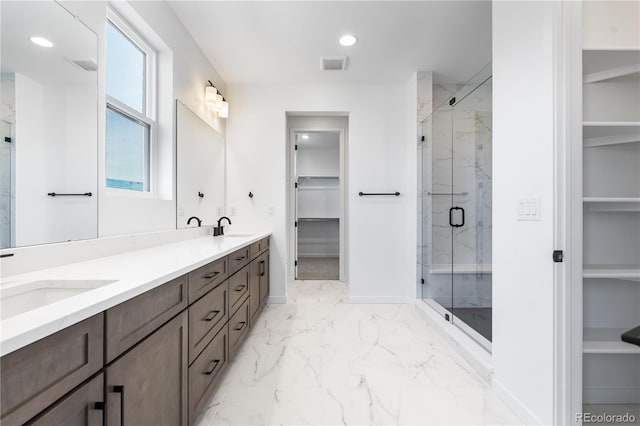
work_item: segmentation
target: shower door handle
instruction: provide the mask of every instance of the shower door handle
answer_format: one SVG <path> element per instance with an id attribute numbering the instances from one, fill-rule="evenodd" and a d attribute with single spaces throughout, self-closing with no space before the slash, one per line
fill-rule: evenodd
<path id="1" fill-rule="evenodd" d="M 449 210 L 449 225 L 452 227 L 460 227 L 464 226 L 465 222 L 465 212 L 463 208 L 459 207 L 455 206 L 457 207 L 451 207 Z M 462 221 L 458 224 L 454 224 L 453 221 L 453 211 L 456 210 L 460 210 L 462 215 L 461 217 Z"/>

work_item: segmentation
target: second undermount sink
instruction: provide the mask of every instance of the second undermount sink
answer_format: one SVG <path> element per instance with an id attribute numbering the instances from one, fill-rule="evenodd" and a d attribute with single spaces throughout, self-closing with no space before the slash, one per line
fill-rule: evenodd
<path id="1" fill-rule="evenodd" d="M 4 289 L 0 289 L 0 320 L 3 320 L 86 292 L 115 282 L 118 280 L 40 280 L 19 285 Z"/>

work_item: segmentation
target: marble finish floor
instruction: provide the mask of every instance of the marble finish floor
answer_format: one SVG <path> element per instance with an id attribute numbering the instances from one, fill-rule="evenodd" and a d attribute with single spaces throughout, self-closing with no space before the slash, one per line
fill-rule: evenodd
<path id="1" fill-rule="evenodd" d="M 339 280 L 339 257 L 298 257 L 298 280 Z"/>
<path id="2" fill-rule="evenodd" d="M 488 386 L 445 342 L 411 305 L 373 305 L 349 304 L 346 286 L 338 281 L 299 281 L 289 285 L 289 304 L 266 306 L 226 374 L 220 386 L 195 425 L 302 425 L 439 424 L 464 425 L 499 424 L 523 424 L 497 397 Z"/>

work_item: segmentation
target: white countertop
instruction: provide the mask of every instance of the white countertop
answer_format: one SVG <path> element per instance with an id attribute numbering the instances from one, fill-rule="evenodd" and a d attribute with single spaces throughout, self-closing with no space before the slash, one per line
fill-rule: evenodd
<path id="1" fill-rule="evenodd" d="M 223 257 L 242 247 L 269 236 L 270 232 L 264 232 L 231 237 L 204 237 L 133 251 L 126 252 L 121 254 L 3 278 L 0 287 L 0 295 L 8 289 L 28 283 L 43 280 L 114 280 L 115 282 L 0 321 L 0 357 L 108 309 L 191 271 L 212 261 Z"/>

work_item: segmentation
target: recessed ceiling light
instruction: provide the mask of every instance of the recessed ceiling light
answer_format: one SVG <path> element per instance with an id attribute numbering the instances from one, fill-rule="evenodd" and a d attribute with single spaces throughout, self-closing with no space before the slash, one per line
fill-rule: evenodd
<path id="1" fill-rule="evenodd" d="M 355 45 L 357 43 L 358 39 L 354 36 L 350 34 L 345 34 L 340 38 L 339 42 L 342 46 L 346 46 L 347 47 Z"/>
<path id="2" fill-rule="evenodd" d="M 301 137 L 306 140 L 309 139 L 309 135 L 307 134 L 303 134 Z"/>
<path id="3" fill-rule="evenodd" d="M 47 39 L 43 37 L 38 36 L 34 36 L 30 38 L 30 41 L 35 44 L 42 47 L 52 47 L 53 43 Z"/>

